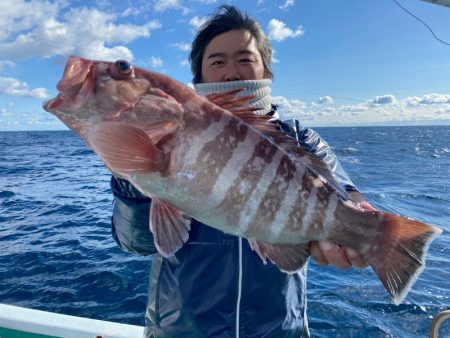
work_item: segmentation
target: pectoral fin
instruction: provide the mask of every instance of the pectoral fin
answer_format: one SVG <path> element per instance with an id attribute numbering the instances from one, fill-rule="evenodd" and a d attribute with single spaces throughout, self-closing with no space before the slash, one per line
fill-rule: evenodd
<path id="1" fill-rule="evenodd" d="M 151 203 L 150 216 L 150 229 L 153 234 L 156 247 L 158 251 L 162 256 L 167 257 L 171 256 L 182 247 L 184 243 L 188 240 L 190 227 L 191 218 L 180 211 L 168 203 L 157 198 L 153 198 Z"/>
<path id="2" fill-rule="evenodd" d="M 294 273 L 304 266 L 309 256 L 309 247 L 308 243 L 275 245 L 266 243 L 253 239 L 248 239 L 251 249 L 257 252 L 261 259 L 266 264 L 268 257 L 282 272 Z"/>
<path id="3" fill-rule="evenodd" d="M 89 143 L 93 149 L 101 158 L 112 171 L 124 175 L 135 173 L 145 173 L 155 171 L 163 171 L 167 166 L 167 156 L 164 156 L 164 152 L 155 145 L 147 134 L 139 128 L 117 122 L 102 122 L 93 127 L 88 136 Z"/>

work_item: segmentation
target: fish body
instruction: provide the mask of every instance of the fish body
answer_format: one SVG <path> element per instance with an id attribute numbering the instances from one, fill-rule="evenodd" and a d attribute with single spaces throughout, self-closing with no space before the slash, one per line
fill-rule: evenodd
<path id="1" fill-rule="evenodd" d="M 375 211 L 365 211 L 341 189 L 324 162 L 298 147 L 293 139 L 281 132 L 264 116 L 256 116 L 246 105 L 246 98 L 238 98 L 235 93 L 213 94 L 206 98 L 198 95 L 191 89 L 164 75 L 134 68 L 123 61 L 111 63 L 73 57 L 68 60 L 63 78 L 58 85 L 59 96 L 45 104 L 45 109 L 57 116 L 81 137 L 98 154 L 113 173 L 129 181 L 144 194 L 151 197 L 150 226 L 157 248 L 162 255 L 169 256 L 178 250 L 188 238 L 190 219 L 194 218 L 224 232 L 247 238 L 262 259 L 270 258 L 282 271 L 293 272 L 302 267 L 309 256 L 308 242 L 315 240 L 327 240 L 355 249 L 367 259 L 396 303 L 401 302 L 422 269 L 428 245 L 442 230 L 402 216 Z"/>

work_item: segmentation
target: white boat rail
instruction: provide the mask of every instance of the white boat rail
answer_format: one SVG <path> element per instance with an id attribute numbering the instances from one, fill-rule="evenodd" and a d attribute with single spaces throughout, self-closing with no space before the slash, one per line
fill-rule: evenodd
<path id="1" fill-rule="evenodd" d="M 21 333 L 37 334 L 54 337 L 75 338 L 93 338 L 97 337 L 106 338 L 141 338 L 143 334 L 143 327 L 106 321 L 66 315 L 26 308 L 4 304 L 0 304 L 0 330 L 6 330 L 17 331 Z"/>

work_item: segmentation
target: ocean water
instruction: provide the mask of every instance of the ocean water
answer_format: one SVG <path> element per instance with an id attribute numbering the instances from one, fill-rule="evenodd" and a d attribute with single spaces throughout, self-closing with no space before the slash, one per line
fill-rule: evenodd
<path id="1" fill-rule="evenodd" d="M 110 234 L 110 220 L 112 209 L 112 197 L 109 187 L 110 175 L 100 160 L 70 131 L 46 132 L 0 132 L 0 302 L 72 315 L 143 325 L 151 258 L 124 253 L 116 245 Z M 440 227 L 445 231 L 430 247 L 426 268 L 402 305 L 394 306 L 371 269 L 352 269 L 343 271 L 330 267 L 320 267 L 310 262 L 308 281 L 308 314 L 312 337 L 427 337 L 433 316 L 450 307 L 450 126 L 316 128 L 332 146 L 353 181 L 375 207 L 408 216 Z M 440 337 L 450 337 L 450 320 L 441 326 Z"/>

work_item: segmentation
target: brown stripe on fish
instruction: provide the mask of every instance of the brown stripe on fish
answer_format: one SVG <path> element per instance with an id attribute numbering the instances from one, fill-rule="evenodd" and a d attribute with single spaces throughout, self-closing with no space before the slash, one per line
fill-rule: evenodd
<path id="1" fill-rule="evenodd" d="M 293 208 L 289 214 L 286 226 L 283 232 L 285 237 L 295 238 L 295 236 L 302 233 L 307 233 L 303 221 L 307 212 L 308 208 L 308 203 L 311 198 L 313 192 L 315 197 L 315 194 L 313 180 L 311 180 L 311 170 L 305 170 L 301 178 L 301 184 L 299 184 L 297 193 L 297 197 L 292 199 Z"/>
<path id="2" fill-rule="evenodd" d="M 286 197 L 290 182 L 295 180 L 297 168 L 296 165 L 289 155 L 285 154 L 280 158 L 277 168 L 275 176 L 266 191 L 257 208 L 257 212 L 254 218 L 246 230 L 246 235 L 252 236 L 256 236 L 267 239 L 271 239 L 272 235 L 272 226 L 279 212 L 283 212 L 282 205 Z"/>
<path id="3" fill-rule="evenodd" d="M 269 242 L 279 242 L 280 237 L 283 233 L 284 228 L 289 224 L 291 215 L 298 206 L 297 204 L 298 196 L 302 191 L 301 188 L 301 183 L 298 179 L 294 179 L 289 181 L 289 185 L 288 189 L 285 194 L 283 200 L 271 227 L 271 234 Z M 297 166 L 296 178 L 303 177 L 304 169 L 302 166 Z"/>
<path id="4" fill-rule="evenodd" d="M 317 227 L 324 233 L 328 233 L 334 224 L 335 219 L 334 214 L 340 199 L 338 195 L 335 190 L 331 187 L 323 177 L 320 176 L 314 181 L 318 187 L 317 196 L 317 202 L 315 210 L 316 220 L 314 224 L 317 224 Z M 318 185 L 317 182 L 321 182 Z"/>
<path id="5" fill-rule="evenodd" d="M 332 223 L 335 209 L 337 204 L 333 197 L 335 194 L 333 190 L 325 183 L 326 181 L 321 177 L 311 173 L 307 178 L 311 183 L 312 188 L 306 202 L 306 208 L 301 223 L 300 236 L 305 238 L 321 236 L 325 237 L 327 234 L 324 230 L 325 221 L 328 227 L 330 227 Z M 328 207 L 330 204 L 330 199 L 334 200 L 329 211 Z"/>
<path id="6" fill-rule="evenodd" d="M 218 125 L 218 129 L 222 128 L 222 130 L 216 137 L 205 144 L 198 153 L 198 155 L 195 160 L 196 164 L 198 181 L 198 186 L 208 194 L 211 192 L 222 172 L 229 162 L 236 154 L 236 150 L 239 146 L 246 138 L 248 132 L 249 126 L 238 119 L 231 117 L 225 124 L 221 123 Z"/>
<path id="7" fill-rule="evenodd" d="M 340 197 L 335 193 L 334 192 L 329 195 L 328 202 L 326 208 L 322 226 L 323 229 L 325 234 L 329 235 L 330 234 L 334 224 L 335 224 L 336 219 L 335 214 L 337 207 L 340 201 Z"/>
<path id="8" fill-rule="evenodd" d="M 255 157 L 252 163 L 256 168 L 252 172 L 265 168 L 251 194 L 251 199 L 246 201 L 246 205 L 243 205 L 244 209 L 240 209 L 240 217 L 239 222 L 240 224 L 239 233 L 245 233 L 249 224 L 253 221 L 257 214 L 259 205 L 264 197 L 270 185 L 275 178 L 279 164 L 281 160 L 281 157 L 285 155 L 283 151 L 276 151 L 272 159 L 271 163 L 267 163 L 259 157 Z"/>
<path id="9" fill-rule="evenodd" d="M 183 154 L 185 166 L 189 168 L 193 168 L 197 166 L 197 162 L 200 158 L 200 154 L 206 145 L 212 142 L 220 135 L 224 132 L 223 122 L 219 121 L 209 122 L 205 127 L 200 129 L 198 125 L 188 125 L 185 131 L 184 142 L 186 152 Z M 224 119 L 228 120 L 228 117 L 222 115 Z M 193 126 L 193 129 L 188 127 Z"/>
<path id="10" fill-rule="evenodd" d="M 261 172 L 266 166 L 265 160 L 260 157 L 254 156 L 253 150 L 257 141 L 263 138 L 260 135 L 253 132 L 247 132 L 246 137 L 243 141 L 239 143 L 233 151 L 233 155 L 224 167 L 216 181 L 211 193 L 214 196 L 224 196 L 235 184 L 239 186 L 241 194 L 245 194 L 247 190 L 251 189 L 252 184 L 248 181 L 248 177 L 252 177 L 252 174 Z M 246 161 L 246 157 L 250 157 L 249 160 Z"/>
<path id="11" fill-rule="evenodd" d="M 260 138 L 260 141 L 256 144 L 250 157 L 246 162 L 242 155 L 236 152 L 235 156 L 242 161 L 242 165 L 235 169 L 238 173 L 226 192 L 222 201 L 217 207 L 225 215 L 230 226 L 237 226 L 240 224 L 244 226 L 248 223 L 247 218 L 249 213 L 253 214 L 252 210 L 254 198 L 258 199 L 260 195 L 264 195 L 267 190 L 268 182 L 270 183 L 275 175 L 275 170 L 278 166 L 282 151 L 265 137 L 261 137 L 258 133 L 251 133 L 256 137 Z M 260 184 L 266 185 L 265 190 L 260 190 Z M 246 216 L 243 221 L 241 223 L 241 216 Z M 268 172 L 269 170 L 270 180 L 267 180 Z M 243 234 L 246 229 L 239 229 Z M 230 212 L 230 210 L 236 210 L 236 212 Z M 266 180 L 261 180 L 261 178 L 266 178 Z M 272 161 L 275 167 L 271 165 Z"/>

